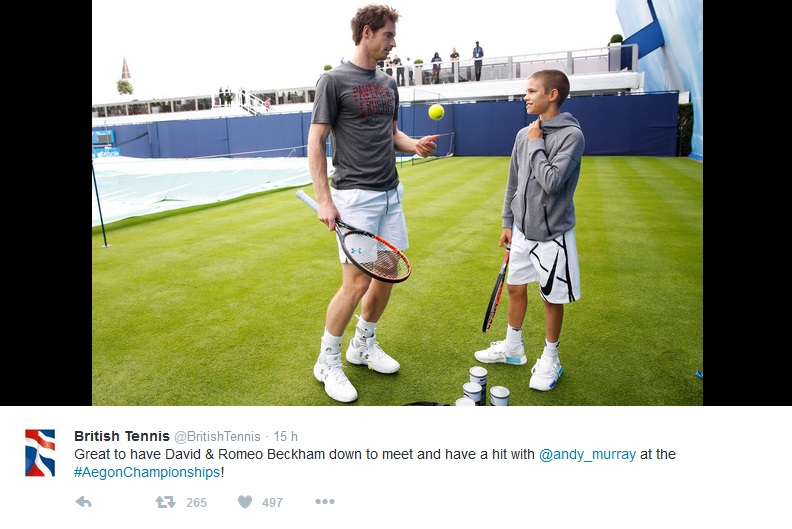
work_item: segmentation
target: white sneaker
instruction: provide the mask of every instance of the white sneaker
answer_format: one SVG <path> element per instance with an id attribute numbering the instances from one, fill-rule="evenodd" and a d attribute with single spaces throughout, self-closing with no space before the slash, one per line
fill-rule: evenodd
<path id="1" fill-rule="evenodd" d="M 343 371 L 340 353 L 333 355 L 329 355 L 321 354 L 314 367 L 314 375 L 319 381 L 324 383 L 325 390 L 328 395 L 335 400 L 342 402 L 352 402 L 358 398 L 358 393 Z"/>
<path id="2" fill-rule="evenodd" d="M 553 388 L 556 384 L 563 371 L 557 356 L 554 360 L 541 356 L 532 369 L 532 376 L 529 383 L 531 389 L 542 391 L 547 391 Z"/>
<path id="3" fill-rule="evenodd" d="M 357 333 L 350 341 L 348 349 L 346 353 L 346 358 L 351 364 L 362 365 L 366 364 L 371 369 L 380 373 L 389 374 L 397 372 L 400 368 L 400 364 L 394 359 L 385 353 L 380 347 L 373 336 L 369 338 L 362 338 Z"/>
<path id="4" fill-rule="evenodd" d="M 517 350 L 512 351 L 507 348 L 506 341 L 499 341 L 491 342 L 490 347 L 484 350 L 474 352 L 474 355 L 477 360 L 484 363 L 506 363 L 516 365 L 523 365 L 527 363 L 527 359 L 525 355 L 524 346 L 521 344 Z"/>

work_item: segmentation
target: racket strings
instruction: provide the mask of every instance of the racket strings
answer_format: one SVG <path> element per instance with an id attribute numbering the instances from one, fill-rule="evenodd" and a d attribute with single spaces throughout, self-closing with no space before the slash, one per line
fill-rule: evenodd
<path id="1" fill-rule="evenodd" d="M 344 237 L 344 244 L 349 254 L 356 262 L 360 266 L 375 276 L 385 279 L 395 280 L 405 278 L 410 272 L 410 265 L 405 256 L 401 253 L 370 234 L 351 232 Z"/>

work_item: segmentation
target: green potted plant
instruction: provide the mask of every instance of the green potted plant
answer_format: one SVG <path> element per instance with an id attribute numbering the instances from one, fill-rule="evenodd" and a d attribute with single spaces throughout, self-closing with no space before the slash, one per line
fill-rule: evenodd
<path id="1" fill-rule="evenodd" d="M 608 46 L 612 44 L 616 44 L 620 45 L 623 41 L 623 36 L 620 34 L 614 34 L 610 39 Z"/>

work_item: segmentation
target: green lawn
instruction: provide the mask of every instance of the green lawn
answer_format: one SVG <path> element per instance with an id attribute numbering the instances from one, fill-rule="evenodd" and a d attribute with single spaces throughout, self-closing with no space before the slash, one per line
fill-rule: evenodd
<path id="1" fill-rule="evenodd" d="M 119 221 L 106 226 L 107 248 L 100 226 L 92 229 L 92 404 L 106 406 L 145 406 L 400 405 L 420 400 L 453 404 L 476 361 L 472 353 L 504 337 L 508 300 L 505 290 L 493 328 L 486 334 L 480 332 L 485 310 L 504 252 L 497 244 L 509 157 L 455 157 L 422 163 L 400 165 L 411 244 L 406 252 L 414 268 L 410 279 L 396 286 L 389 306 L 378 328 L 378 342 L 403 366 L 396 375 L 384 375 L 350 364 L 345 371 L 360 395 L 356 403 L 344 404 L 331 400 L 313 374 L 328 302 L 341 284 L 335 237 L 295 195 L 297 188 L 268 192 L 221 203 Z M 585 157 L 576 199 L 582 291 L 581 300 L 567 307 L 559 354 L 565 371 L 556 388 L 546 393 L 528 390 L 529 372 L 543 345 L 543 311 L 536 284 L 529 288 L 529 305 L 524 334 L 529 363 L 524 366 L 487 365 L 489 387 L 500 385 L 511 389 L 511 405 L 592 406 L 702 406 L 704 382 L 693 374 L 703 368 L 703 163 L 687 158 L 619 157 Z M 354 317 L 341 345 L 344 351 L 356 322 Z M 301 188 L 314 197 L 311 185 Z"/>

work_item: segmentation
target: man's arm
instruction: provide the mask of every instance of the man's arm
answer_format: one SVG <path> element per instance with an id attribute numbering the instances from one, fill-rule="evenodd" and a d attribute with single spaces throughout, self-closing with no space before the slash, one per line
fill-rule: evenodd
<path id="1" fill-rule="evenodd" d="M 332 231 L 335 226 L 335 219 L 340 215 L 332 199 L 328 181 L 326 147 L 326 142 L 331 130 L 330 124 L 312 123 L 309 128 L 308 139 L 308 163 L 317 203 L 319 204 L 318 217 Z"/>
<path id="2" fill-rule="evenodd" d="M 425 136 L 417 140 L 410 137 L 398 129 L 398 121 L 393 121 L 394 149 L 399 152 L 413 153 L 424 158 L 433 155 L 437 146 L 433 141 L 439 139 L 440 135 Z"/>

